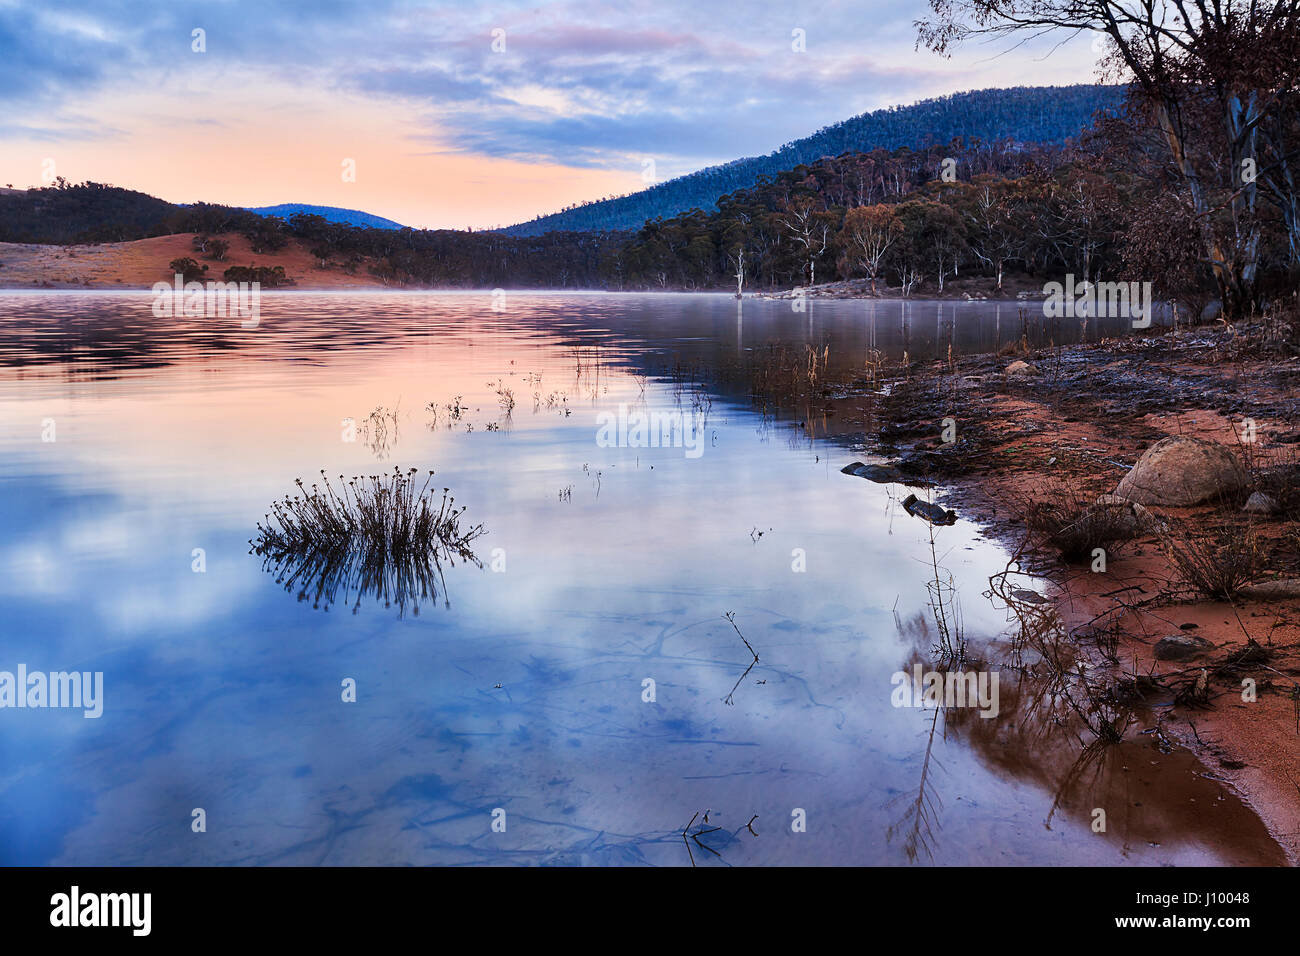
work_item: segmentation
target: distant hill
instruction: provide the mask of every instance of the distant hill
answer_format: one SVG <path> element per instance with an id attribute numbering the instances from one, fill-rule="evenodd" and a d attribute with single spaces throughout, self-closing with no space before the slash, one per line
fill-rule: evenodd
<path id="1" fill-rule="evenodd" d="M 1089 127 L 1096 112 L 1116 110 L 1124 93 L 1121 86 L 1075 85 L 1058 87 L 1022 87 L 964 92 L 862 114 L 790 143 L 765 156 L 738 159 L 665 182 L 627 196 L 587 203 L 500 230 L 508 235 L 532 236 L 555 230 L 591 232 L 640 228 L 648 220 L 671 217 L 694 209 L 713 210 L 719 197 L 755 185 L 760 178 L 841 153 L 908 147 L 916 149 L 948 144 L 955 138 L 985 142 L 1013 141 L 1028 144 L 1060 144 Z"/>
<path id="2" fill-rule="evenodd" d="M 134 240 L 167 232 L 166 220 L 177 208 L 170 203 L 140 192 L 96 183 L 71 184 L 60 178 L 52 186 L 27 190 L 6 190 L 0 193 L 0 241 L 23 243 L 111 242 Z"/>
<path id="3" fill-rule="evenodd" d="M 361 211 L 329 206 L 294 203 L 285 203 L 276 205 L 260 207 L 244 207 L 249 211 L 262 215 L 286 218 L 298 213 L 319 216 L 330 222 L 341 224 L 384 229 L 402 229 L 406 227 L 397 222 Z"/>
<path id="4" fill-rule="evenodd" d="M 192 214 L 203 208 L 225 210 L 214 221 L 205 221 L 204 228 L 212 232 L 247 228 L 240 216 L 278 217 L 286 220 L 295 214 L 314 215 L 332 224 L 391 230 L 406 228 L 397 222 L 356 210 L 305 204 L 287 204 L 249 209 L 233 207 L 208 207 L 204 204 L 173 204 L 140 192 L 93 182 L 71 184 L 61 179 L 51 186 L 26 190 L 0 188 L 0 241 L 26 243 L 112 242 L 133 240 L 197 228 Z"/>

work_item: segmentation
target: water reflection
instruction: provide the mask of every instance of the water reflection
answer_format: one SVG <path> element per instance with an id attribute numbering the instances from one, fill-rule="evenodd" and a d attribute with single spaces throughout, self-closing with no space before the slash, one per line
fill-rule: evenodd
<path id="1" fill-rule="evenodd" d="M 404 616 L 408 603 L 417 616 L 421 600 L 435 601 L 442 592 L 445 607 L 450 607 L 442 566 L 455 566 L 456 559 L 482 567 L 470 545 L 485 532 L 480 524 L 462 530 L 460 522 L 466 507 L 457 508 L 446 487 L 438 500 L 436 490 L 428 487 L 435 474 L 431 469 L 417 490 L 416 468 L 404 473 L 398 468 L 390 475 L 354 476 L 350 481 L 339 475 L 337 491 L 322 469 L 320 482 L 306 487 L 301 479 L 295 481 L 300 493 L 272 503 L 250 552 L 264 558 L 263 569 L 276 576 L 276 583 L 316 609 L 328 610 L 341 597 L 356 615 L 364 597 L 370 597 Z"/>
<path id="2" fill-rule="evenodd" d="M 948 645 L 1007 669 L 1005 608 L 980 596 L 1008 556 L 964 520 L 934 531 L 898 508 L 907 491 L 839 473 L 854 456 L 825 439 L 821 402 L 754 401 L 751 372 L 771 354 L 770 374 L 820 386 L 869 354 L 935 345 L 935 304 L 809 302 L 809 315 L 792 315 L 788 302 L 744 301 L 742 319 L 727 296 L 514 296 L 504 315 L 484 295 L 266 296 L 258 330 L 153 320 L 145 296 L 0 295 L 0 592 L 0 666 L 104 671 L 105 710 L 96 722 L 53 711 L 5 711 L 0 752 L 0 862 L 106 864 L 559 863 L 731 865 L 839 863 L 1189 863 L 1273 861 L 1277 852 L 1255 818 L 1216 781 L 1191 776 L 1176 753 L 1147 755 L 1137 727 L 1082 774 L 1073 770 L 1087 732 L 1054 730 L 1059 712 L 1032 707 L 1032 674 L 1006 682 L 999 717 L 893 708 L 890 675 L 943 643 L 929 624 L 936 549 L 961 608 Z M 247 541 L 297 475 L 372 476 L 378 459 L 428 473 L 492 533 L 481 574 L 406 568 L 389 553 L 380 572 L 293 545 L 267 568 L 304 601 L 286 600 Z M 599 445 L 599 416 L 623 406 L 708 415 L 703 451 Z M 941 333 L 961 343 L 991 339 L 996 307 L 947 303 Z M 313 614 L 311 604 L 358 608 L 388 603 L 397 613 Z M 1112 826 L 1105 836 L 1091 832 L 1091 808 L 1105 804 Z M 209 832 L 198 839 L 188 830 L 194 806 L 208 809 Z M 339 701 L 342 678 L 355 680 L 357 704 Z M 896 616 L 931 628 L 911 635 L 894 626 Z M 56 421 L 58 441 L 41 441 L 43 419 Z M 439 614 L 403 613 L 441 598 Z M 204 574 L 190 563 L 197 548 L 208 555 Z M 510 822 L 503 833 L 490 826 L 498 808 Z"/>

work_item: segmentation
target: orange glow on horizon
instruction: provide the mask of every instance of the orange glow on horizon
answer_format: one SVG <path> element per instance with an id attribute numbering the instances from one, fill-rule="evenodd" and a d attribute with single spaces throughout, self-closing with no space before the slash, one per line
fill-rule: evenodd
<path id="1" fill-rule="evenodd" d="M 285 92 L 293 100 L 235 117 L 225 96 L 209 118 L 198 108 L 193 115 L 174 120 L 172 98 L 118 105 L 125 132 L 103 138 L 69 139 L 63 143 L 13 137 L 0 144 L 0 181 L 21 188 L 41 185 L 47 160 L 54 160 L 53 173 L 74 182 L 89 180 L 137 190 L 177 203 L 207 202 L 244 206 L 302 203 L 360 210 L 418 228 L 493 228 L 527 220 L 574 204 L 643 189 L 639 162 L 622 171 L 495 158 L 448 151 L 395 106 L 338 96 L 326 103 Z M 356 181 L 344 181 L 343 161 L 355 159 Z"/>

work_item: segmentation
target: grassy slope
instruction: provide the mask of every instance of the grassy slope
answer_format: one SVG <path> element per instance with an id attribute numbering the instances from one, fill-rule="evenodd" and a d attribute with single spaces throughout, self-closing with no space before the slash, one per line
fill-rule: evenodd
<path id="1" fill-rule="evenodd" d="M 210 279 L 221 281 L 224 269 L 236 265 L 283 266 L 287 275 L 296 281 L 297 289 L 383 288 L 381 281 L 366 272 L 364 265 L 351 277 L 335 267 L 322 271 L 303 245 L 295 240 L 276 253 L 254 255 L 246 238 L 233 233 L 222 236 L 231 246 L 223 262 L 204 259 L 191 249 L 192 232 L 127 242 L 70 246 L 0 243 L 0 288 L 102 288 L 113 289 L 150 288 L 155 282 L 169 280 L 172 276 L 167 264 L 174 258 L 189 256 L 208 266 Z"/>

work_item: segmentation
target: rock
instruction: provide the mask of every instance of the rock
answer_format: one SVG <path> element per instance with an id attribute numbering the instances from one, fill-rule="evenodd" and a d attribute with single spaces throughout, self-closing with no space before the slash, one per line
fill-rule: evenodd
<path id="1" fill-rule="evenodd" d="M 922 518 L 935 525 L 954 525 L 958 517 L 954 511 L 945 509 L 931 502 L 922 501 L 914 494 L 909 494 L 902 502 L 903 507 L 908 513 Z"/>
<path id="2" fill-rule="evenodd" d="M 1017 360 L 1009 365 L 1006 369 L 1005 372 L 1008 377 L 1023 377 L 1035 375 L 1039 372 L 1036 367 L 1022 360 Z"/>
<path id="3" fill-rule="evenodd" d="M 1017 600 L 1023 603 L 1034 605 L 1039 605 L 1048 603 L 1048 599 L 1037 592 L 1026 589 L 1014 589 L 1009 593 Z"/>
<path id="4" fill-rule="evenodd" d="M 1300 579 L 1292 578 L 1267 581 L 1245 586 L 1240 589 L 1238 594 L 1243 597 L 1256 600 L 1280 600 L 1300 598 Z"/>
<path id="5" fill-rule="evenodd" d="M 906 455 L 899 461 L 897 466 L 904 475 L 915 476 L 925 476 L 933 473 L 945 465 L 944 456 L 939 452 L 922 450 Z"/>
<path id="6" fill-rule="evenodd" d="M 1177 436 L 1161 440 L 1146 451 L 1131 470 L 1119 483 L 1115 494 L 1140 504 L 1173 507 L 1191 506 L 1218 496 L 1234 494 L 1246 484 L 1247 476 L 1238 458 L 1225 446 L 1189 437 Z"/>
<path id="7" fill-rule="evenodd" d="M 841 469 L 843 473 L 867 479 L 874 482 L 881 483 L 901 482 L 904 478 L 898 468 L 892 465 L 872 464 L 866 464 L 859 462 L 854 462 Z"/>
<path id="8" fill-rule="evenodd" d="M 1268 515 L 1276 515 L 1280 510 L 1280 504 L 1272 497 L 1262 492 L 1256 491 L 1251 494 L 1242 510 L 1247 514 Z"/>
<path id="9" fill-rule="evenodd" d="M 1143 505 L 1115 494 L 1104 494 L 1097 498 L 1095 504 L 1101 507 L 1115 508 L 1121 515 L 1121 523 L 1127 533 L 1134 535 L 1159 531 L 1163 523 Z"/>
<path id="10" fill-rule="evenodd" d="M 1157 660 L 1178 662 L 1189 661 L 1213 649 L 1214 645 L 1206 639 L 1192 634 L 1181 633 L 1162 638 L 1155 646 L 1154 655 Z"/>

